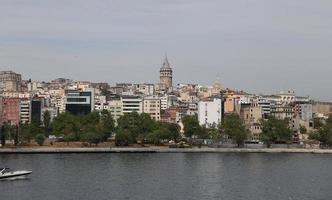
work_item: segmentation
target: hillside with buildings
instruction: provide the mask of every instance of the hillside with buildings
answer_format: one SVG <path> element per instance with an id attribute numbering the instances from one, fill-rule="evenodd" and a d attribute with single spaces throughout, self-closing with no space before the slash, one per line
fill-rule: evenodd
<path id="1" fill-rule="evenodd" d="M 289 121 L 289 127 L 293 132 L 293 142 L 301 142 L 307 139 L 300 131 L 304 126 L 307 133 L 313 131 L 315 119 L 326 119 L 332 115 L 332 102 L 315 102 L 309 97 L 297 96 L 293 90 L 270 95 L 262 95 L 252 94 L 223 87 L 219 82 L 209 86 L 204 86 L 196 84 L 173 84 L 173 71 L 166 56 L 160 70 L 160 83 L 119 83 L 112 85 L 105 83 L 95 83 L 88 81 L 79 81 L 62 78 L 55 79 L 49 82 L 29 80 L 22 80 L 22 75 L 11 71 L 0 71 L 0 125 L 5 123 L 17 126 L 31 123 L 33 119 L 43 120 L 45 112 L 49 113 L 51 121 L 60 114 L 66 112 L 76 116 L 85 115 L 95 111 L 100 112 L 107 109 L 115 121 L 125 114 L 135 112 L 148 114 L 154 121 L 178 124 L 183 129 L 182 118 L 186 116 L 196 116 L 200 125 L 207 128 L 218 126 L 229 114 L 238 114 L 249 133 L 247 141 L 252 142 L 259 142 L 262 129 L 262 122 L 272 116 L 276 118 Z"/>

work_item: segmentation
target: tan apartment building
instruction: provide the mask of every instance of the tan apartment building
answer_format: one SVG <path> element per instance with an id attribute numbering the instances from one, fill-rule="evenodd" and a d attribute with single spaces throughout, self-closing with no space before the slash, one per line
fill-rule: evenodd
<path id="1" fill-rule="evenodd" d="M 157 96 L 148 96 L 143 99 L 143 112 L 149 114 L 153 120 L 160 121 L 161 119 L 160 113 L 161 111 L 161 101 L 159 97 Z"/>

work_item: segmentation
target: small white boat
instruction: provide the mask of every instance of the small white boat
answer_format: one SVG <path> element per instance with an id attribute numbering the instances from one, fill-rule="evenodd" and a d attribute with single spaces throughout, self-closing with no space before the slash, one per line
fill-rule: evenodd
<path id="1" fill-rule="evenodd" d="M 32 173 L 32 171 L 16 171 L 12 170 L 9 168 L 0 168 L 0 179 L 10 178 L 14 177 L 18 177 L 28 175 Z"/>

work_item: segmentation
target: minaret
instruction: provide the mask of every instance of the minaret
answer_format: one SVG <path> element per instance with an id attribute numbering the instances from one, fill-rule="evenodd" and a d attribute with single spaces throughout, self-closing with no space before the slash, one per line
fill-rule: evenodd
<path id="1" fill-rule="evenodd" d="M 166 54 L 162 67 L 160 69 L 160 82 L 161 88 L 167 90 L 171 88 L 172 86 L 172 72 L 173 74 L 172 68 L 171 68 Z"/>

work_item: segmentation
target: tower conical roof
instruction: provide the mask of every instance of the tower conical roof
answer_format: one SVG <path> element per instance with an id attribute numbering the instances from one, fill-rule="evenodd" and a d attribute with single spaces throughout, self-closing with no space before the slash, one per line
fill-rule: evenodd
<path id="1" fill-rule="evenodd" d="M 165 68 L 170 69 L 171 68 L 168 60 L 167 55 L 165 55 L 165 58 L 163 63 L 162 68 Z"/>

